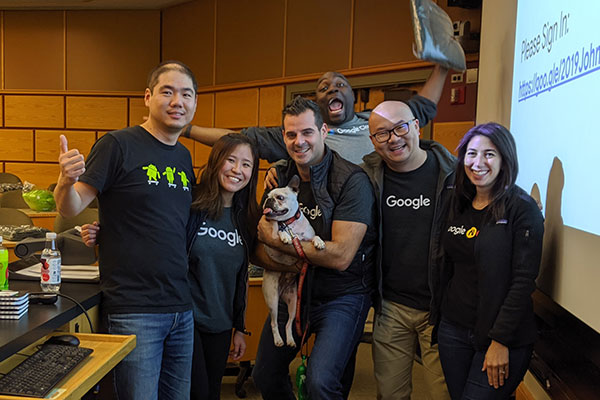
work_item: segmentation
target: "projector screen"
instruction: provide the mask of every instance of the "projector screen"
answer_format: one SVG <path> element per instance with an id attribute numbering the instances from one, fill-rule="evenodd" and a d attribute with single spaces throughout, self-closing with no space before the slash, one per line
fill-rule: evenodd
<path id="1" fill-rule="evenodd" d="M 600 112 L 600 29 L 600 0 L 581 0 L 573 1 L 555 0 L 533 1 L 518 1 L 515 40 L 513 78 L 510 127 L 516 139 L 519 156 L 520 172 L 517 183 L 527 190 L 538 187 L 542 204 L 548 205 L 548 181 L 551 174 L 563 174 L 565 186 L 554 190 L 562 190 L 561 213 L 563 224 L 600 236 L 600 177 L 595 173 L 596 165 L 593 160 L 600 159 L 600 131 L 594 120 Z"/>
<path id="2" fill-rule="evenodd" d="M 545 221 L 544 247 L 537 287 L 590 327 L 600 333 L 600 313 L 597 308 L 600 303 L 600 219 L 600 178 L 597 172 L 600 158 L 600 128 L 596 128 L 595 118 L 599 115 L 600 59 L 600 0 L 559 1 L 555 0 L 485 0 L 483 5 L 476 123 L 495 121 L 509 127 L 516 140 L 519 162 L 518 184 L 542 202 Z"/>

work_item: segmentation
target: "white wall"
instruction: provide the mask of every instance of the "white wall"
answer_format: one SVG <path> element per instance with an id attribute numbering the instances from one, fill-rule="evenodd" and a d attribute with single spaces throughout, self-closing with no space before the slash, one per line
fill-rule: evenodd
<path id="1" fill-rule="evenodd" d="M 547 207 L 544 211 L 546 220 L 545 226 L 544 251 L 539 282 L 545 292 L 563 307 L 600 333 L 600 313 L 597 308 L 600 303 L 600 237 L 592 234 L 562 225 L 560 193 L 558 189 L 554 194 L 550 193 L 547 202 Z M 496 121 L 510 127 L 510 108 L 517 0 L 483 0 L 478 97 L 476 123 Z M 557 173 L 556 176 L 550 175 L 549 180 L 560 190 L 565 177 Z M 590 171 L 581 171 L 582 174 L 596 175 L 589 172 L 597 169 L 596 160 L 589 160 Z M 589 207 L 597 207 L 597 199 L 589 199 Z M 570 140 L 576 140 L 577 132 L 569 132 Z M 588 184 L 597 184 L 597 177 Z M 542 0 L 519 0 L 523 1 L 537 1 L 542 4 Z M 520 158 L 528 156 L 519 153 Z"/>
<path id="2" fill-rule="evenodd" d="M 480 53 L 478 93 L 476 124 L 494 121 L 509 127 L 510 119 L 511 103 L 512 71 L 514 48 L 516 17 L 517 0 L 483 0 L 482 19 Z"/>

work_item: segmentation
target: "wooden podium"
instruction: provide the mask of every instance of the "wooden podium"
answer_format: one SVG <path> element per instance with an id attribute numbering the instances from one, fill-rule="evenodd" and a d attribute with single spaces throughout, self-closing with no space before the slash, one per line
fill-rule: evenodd
<path id="1" fill-rule="evenodd" d="M 90 328 L 87 320 L 83 320 L 82 310 L 70 300 L 59 298 L 55 304 L 48 305 L 38 304 L 30 304 L 27 313 L 18 320 L 3 320 L 0 324 L 0 373 L 6 373 L 23 361 L 23 355 L 29 355 L 37 350 L 37 346 L 44 343 L 49 337 L 66 331 L 80 339 L 80 346 L 93 349 L 93 353 L 56 386 L 49 398 L 54 399 L 79 399 L 128 354 L 136 345 L 135 335 L 114 335 L 81 333 L 77 331 Z M 101 300 L 101 293 L 98 283 L 62 283 L 61 292 L 77 301 L 87 312 L 94 323 L 98 326 L 98 306 Z M 10 289 L 25 292 L 39 292 L 39 282 L 10 280 Z M 26 397 L 0 396 L 0 399 L 24 399 Z M 53 332 L 58 330 L 63 332 Z"/>
<path id="2" fill-rule="evenodd" d="M 130 352 L 135 348 L 136 340 L 135 335 L 117 335 L 70 333 L 80 338 L 80 347 L 93 348 L 93 353 L 88 357 L 60 382 L 55 387 L 47 397 L 54 400 L 79 399 L 86 393 L 110 371 Z M 7 372 L 24 359 L 21 355 L 16 355 L 4 361 L 0 366 L 1 372 Z M 36 351 L 36 346 L 46 341 L 51 335 L 33 344 L 19 353 L 22 354 L 31 354 Z M 1 400 L 15 400 L 34 399 L 29 397 L 0 395 Z"/>

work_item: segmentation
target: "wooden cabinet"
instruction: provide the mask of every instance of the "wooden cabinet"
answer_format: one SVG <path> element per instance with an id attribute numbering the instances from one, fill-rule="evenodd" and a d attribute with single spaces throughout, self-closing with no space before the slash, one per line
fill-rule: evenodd
<path id="1" fill-rule="evenodd" d="M 262 278 L 250 278 L 248 292 L 248 302 L 246 314 L 246 330 L 252 334 L 245 337 L 247 347 L 245 355 L 237 362 L 251 361 L 255 360 L 262 330 L 265 321 L 268 314 L 268 309 L 264 301 L 262 290 Z M 234 362 L 230 358 L 228 362 Z"/>

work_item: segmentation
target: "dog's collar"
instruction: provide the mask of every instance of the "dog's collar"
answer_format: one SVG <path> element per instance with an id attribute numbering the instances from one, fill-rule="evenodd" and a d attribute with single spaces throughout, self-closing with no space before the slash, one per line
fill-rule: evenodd
<path id="1" fill-rule="evenodd" d="M 292 217 L 285 221 L 279 221 L 278 226 L 280 231 L 286 231 L 290 235 L 292 239 L 292 243 L 297 253 L 300 258 L 306 260 L 306 256 L 304 252 L 298 236 L 294 234 L 292 230 L 289 225 L 296 221 L 302 216 L 300 208 L 298 208 L 297 212 Z"/>
<path id="2" fill-rule="evenodd" d="M 286 226 L 291 224 L 297 220 L 301 217 L 301 211 L 299 207 L 298 209 L 294 216 L 285 221 L 281 221 L 279 222 L 280 226 L 282 225 Z"/>

